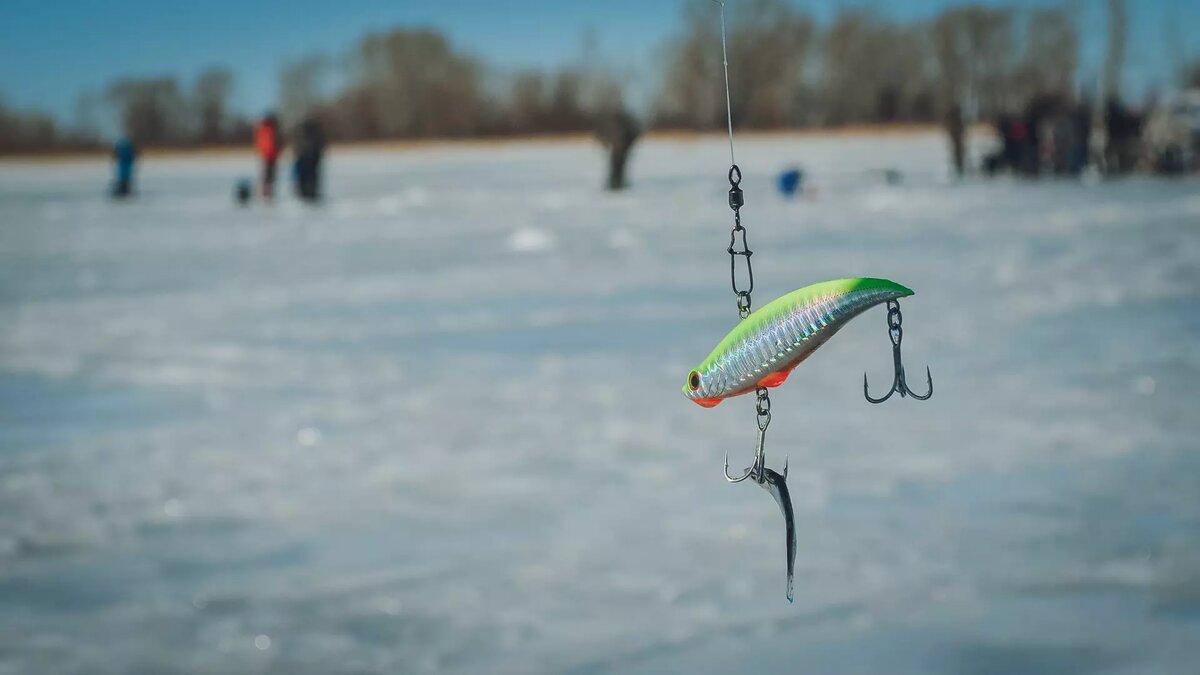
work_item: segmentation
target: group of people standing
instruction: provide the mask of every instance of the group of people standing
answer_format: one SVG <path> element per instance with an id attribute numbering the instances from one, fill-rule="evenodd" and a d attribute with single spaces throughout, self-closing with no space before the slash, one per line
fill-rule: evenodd
<path id="1" fill-rule="evenodd" d="M 984 170 L 989 176 L 1006 170 L 1018 176 L 1035 177 L 1040 175 L 1079 176 L 1091 161 L 1091 152 L 1093 117 L 1090 106 L 1085 102 L 1078 102 L 1052 97 L 1042 97 L 1033 99 L 1022 115 L 1003 115 L 995 120 L 996 134 L 1000 141 L 998 149 L 984 159 Z"/>
<path id="2" fill-rule="evenodd" d="M 317 201 L 320 197 L 320 167 L 326 143 L 325 135 L 319 121 L 314 117 L 308 117 L 299 126 L 295 142 L 293 171 L 292 175 L 298 196 L 307 201 Z M 263 198 L 269 200 L 273 198 L 277 173 L 277 165 L 285 144 L 284 137 L 277 117 L 272 113 L 263 117 L 255 128 L 255 146 L 262 163 L 260 190 Z"/>
<path id="3" fill-rule="evenodd" d="M 321 195 L 321 165 L 327 140 L 320 123 L 315 117 L 308 117 L 299 125 L 295 138 L 294 159 L 292 175 L 297 195 L 305 201 L 317 201 Z M 278 119 L 272 112 L 262 118 L 254 129 L 254 144 L 262 166 L 259 188 L 262 198 L 269 201 L 274 198 L 278 164 L 285 145 L 284 135 Z M 113 146 L 114 175 L 111 191 L 113 198 L 124 199 L 133 196 L 135 171 L 139 149 L 129 137 L 122 137 Z M 236 201 L 243 204 L 249 201 L 253 191 L 250 181 L 238 181 L 235 190 Z"/>
<path id="4" fill-rule="evenodd" d="M 1004 172 L 1023 177 L 1056 176 L 1078 176 L 1091 166 L 1105 175 L 1123 174 L 1136 169 L 1141 151 L 1142 118 L 1114 98 L 1109 99 L 1101 111 L 1096 111 L 1087 99 L 1078 100 L 1058 95 L 1040 95 L 1032 98 L 1018 114 L 999 115 L 994 121 L 998 147 L 983 158 L 981 169 L 988 176 Z M 950 137 L 955 168 L 960 176 L 964 171 L 964 124 L 956 107 L 947 121 L 946 130 Z"/>

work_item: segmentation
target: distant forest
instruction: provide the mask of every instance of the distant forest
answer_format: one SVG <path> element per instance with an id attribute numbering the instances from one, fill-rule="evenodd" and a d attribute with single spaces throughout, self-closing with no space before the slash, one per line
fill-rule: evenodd
<path id="1" fill-rule="evenodd" d="M 862 9 L 844 10 L 825 26 L 783 0 L 745 0 L 729 17 L 729 60 L 734 124 L 746 128 L 792 128 L 870 123 L 940 122 L 950 110 L 962 110 L 969 119 L 987 119 L 1020 109 L 1035 96 L 1077 97 L 1080 88 L 1077 4 L 1032 9 L 971 5 L 950 8 L 927 20 L 901 23 Z M 434 29 L 399 28 L 365 36 L 336 62 L 317 54 L 288 64 L 281 71 L 277 110 L 287 128 L 309 115 L 319 118 L 334 141 L 495 136 L 588 131 L 599 114 L 625 105 L 623 78 L 600 65 L 585 62 L 553 70 L 500 73 Z M 74 123 L 65 126 L 47 114 L 0 108 L 0 153 L 76 150 L 101 147 L 98 118 L 114 114 L 125 133 L 141 146 L 179 147 L 248 143 L 253 121 L 230 111 L 235 76 L 227 69 L 213 67 L 187 86 L 171 75 L 115 80 L 100 92 L 80 95 Z M 660 51 L 653 97 L 637 111 L 649 128 L 709 130 L 724 126 L 725 114 L 718 17 L 711 2 L 692 0 L 683 4 L 681 30 Z M 1125 33 L 1123 2 L 1110 0 L 1109 58 L 1101 87 L 1116 92 Z M 1200 64 L 1195 64 L 1179 77 L 1200 84 Z"/>

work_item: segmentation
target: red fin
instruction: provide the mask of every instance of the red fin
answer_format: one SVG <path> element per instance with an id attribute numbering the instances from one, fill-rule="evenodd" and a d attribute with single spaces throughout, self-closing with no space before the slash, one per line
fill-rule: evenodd
<path id="1" fill-rule="evenodd" d="M 782 384 L 788 377 L 790 375 L 791 369 L 786 369 L 768 375 L 758 382 L 758 386 L 765 387 L 777 387 Z"/>
<path id="2" fill-rule="evenodd" d="M 697 399 L 691 399 L 696 403 L 701 406 L 706 408 L 710 408 L 715 406 L 722 402 L 722 399 L 716 398 L 701 398 Z"/>

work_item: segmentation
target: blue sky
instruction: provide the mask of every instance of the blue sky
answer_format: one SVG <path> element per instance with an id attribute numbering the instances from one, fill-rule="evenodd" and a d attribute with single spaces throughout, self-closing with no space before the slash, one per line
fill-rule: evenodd
<path id="1" fill-rule="evenodd" d="M 0 96 L 9 106 L 40 108 L 70 120 L 78 93 L 99 90 L 118 76 L 172 74 L 187 82 L 208 65 L 228 66 L 237 76 L 234 108 L 255 115 L 275 101 L 277 76 L 284 62 L 316 51 L 337 58 L 364 33 L 402 25 L 424 25 L 442 29 L 458 47 L 477 54 L 501 70 L 532 66 L 553 66 L 579 57 L 584 31 L 594 34 L 601 56 L 637 81 L 653 80 L 655 51 L 678 28 L 680 0 L 393 0 L 289 1 L 208 0 L 201 2 L 175 2 L 168 0 L 0 0 Z M 1179 44 L 1193 57 L 1200 55 L 1200 2 L 1193 0 L 1129 0 L 1132 29 L 1125 83 L 1136 93 L 1169 79 L 1170 49 L 1164 36 L 1168 23 L 1176 25 Z M 904 20 L 927 16 L 954 2 L 950 0 L 911 0 L 904 2 L 834 0 L 794 2 L 825 22 L 844 6 L 869 6 Z M 1104 0 L 1075 0 L 1083 10 L 1085 72 L 1099 64 L 1104 47 Z M 1002 4 L 1028 7 L 1063 3 L 1052 0 L 1011 0 Z M 736 12 L 738 0 L 728 0 L 729 12 Z"/>

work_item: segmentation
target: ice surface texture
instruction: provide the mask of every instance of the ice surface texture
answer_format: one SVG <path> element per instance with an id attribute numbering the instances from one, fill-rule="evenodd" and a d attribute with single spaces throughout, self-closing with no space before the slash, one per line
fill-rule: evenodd
<path id="1" fill-rule="evenodd" d="M 935 368 L 939 394 L 925 405 L 864 403 L 861 374 L 891 372 L 884 310 L 858 318 L 773 394 L 770 456 L 789 454 L 799 542 L 795 605 L 783 601 L 778 512 L 758 491 L 727 486 L 721 456 L 754 449 L 752 399 L 702 410 L 679 395 L 681 377 L 737 319 L 728 280 L 725 140 L 642 143 L 635 151 L 630 192 L 602 193 L 603 153 L 591 144 L 459 146 L 402 153 L 331 151 L 325 205 L 233 208 L 230 186 L 254 168 L 248 156 L 144 161 L 138 199 L 120 205 L 104 200 L 105 163 L 0 164 L 0 673 L 255 672 L 301 673 L 538 672 L 1189 672 L 1200 657 L 1200 464 L 1196 385 L 1200 378 L 1200 194 L 1196 181 L 948 183 L 942 138 L 740 138 L 757 295 L 762 301 L 815 281 L 848 276 L 892 277 L 919 291 L 904 304 L 905 358 Z M 770 183 L 780 168 L 798 162 L 813 180 L 815 199 L 783 202 Z M 884 185 L 882 168 L 904 171 L 902 186 Z"/>

